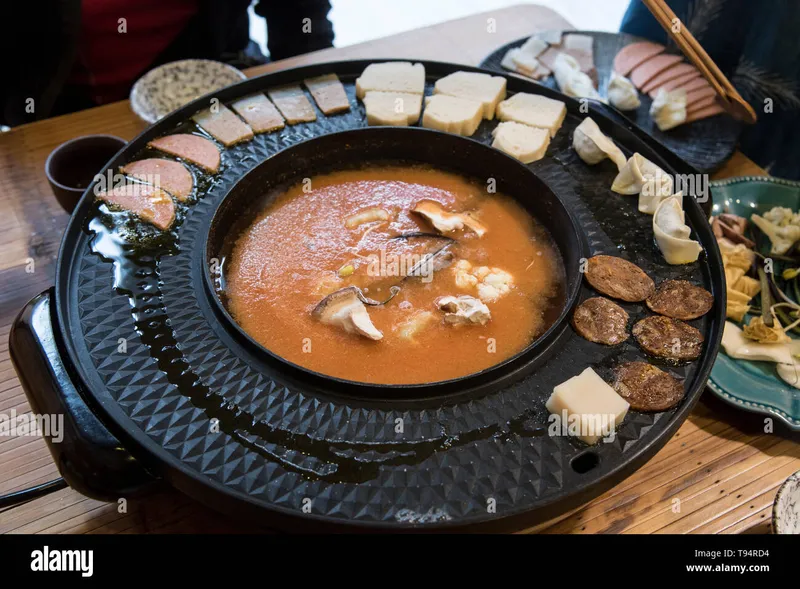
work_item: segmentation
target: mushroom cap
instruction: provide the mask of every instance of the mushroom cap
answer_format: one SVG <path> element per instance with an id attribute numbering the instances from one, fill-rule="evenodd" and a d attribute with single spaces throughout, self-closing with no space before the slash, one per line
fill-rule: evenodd
<path id="1" fill-rule="evenodd" d="M 357 333 L 374 340 L 381 340 L 384 334 L 373 325 L 366 307 L 359 297 L 359 291 L 354 285 L 334 292 L 322 299 L 312 311 L 312 317 L 326 324 L 342 327 L 348 333 Z"/>

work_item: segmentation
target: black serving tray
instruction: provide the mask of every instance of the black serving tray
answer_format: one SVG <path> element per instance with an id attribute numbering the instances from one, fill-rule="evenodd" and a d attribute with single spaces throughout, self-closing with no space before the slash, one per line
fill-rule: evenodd
<path id="1" fill-rule="evenodd" d="M 653 101 L 648 94 L 639 92 L 641 104 L 637 110 L 623 112 L 607 107 L 638 126 L 659 142 L 702 173 L 710 173 L 720 168 L 733 155 L 743 124 L 724 114 L 712 117 L 664 131 L 659 130 L 649 113 Z M 625 46 L 644 39 L 630 34 L 593 31 L 565 31 L 565 33 L 577 33 L 594 37 L 594 57 L 600 92 L 603 97 L 613 69 L 614 56 Z M 520 46 L 526 41 L 527 37 L 506 44 L 489 54 L 481 63 L 481 67 L 517 77 L 523 77 L 503 68 L 500 64 L 507 51 Z M 551 75 L 537 83 L 558 90 L 555 78 Z M 668 47 L 668 52 L 678 54 L 676 47 Z"/>
<path id="2" fill-rule="evenodd" d="M 637 198 L 617 195 L 609 190 L 617 169 L 608 161 L 589 167 L 571 149 L 571 133 L 583 117 L 579 103 L 541 85 L 508 76 L 508 92 L 534 92 L 565 101 L 570 114 L 542 160 L 527 167 L 575 216 L 589 252 L 619 255 L 636 263 L 657 281 L 686 278 L 711 290 L 717 303 L 709 314 L 693 323 L 706 337 L 703 355 L 690 365 L 662 367 L 686 382 L 687 397 L 671 411 L 653 414 L 630 412 L 612 442 L 590 447 L 566 436 L 549 437 L 545 402 L 554 386 L 592 365 L 606 379 L 616 362 L 645 358 L 632 341 L 612 348 L 587 342 L 566 326 L 540 367 L 451 395 L 406 400 L 355 395 L 340 383 L 311 380 L 241 349 L 204 284 L 207 274 L 205 247 L 210 220 L 225 197 L 247 173 L 279 151 L 322 135 L 366 127 L 366 114 L 354 95 L 354 80 L 370 62 L 354 61 L 320 64 L 256 77 L 193 102 L 144 131 L 106 165 L 113 169 L 144 154 L 147 141 L 176 130 L 198 132 L 189 118 L 213 96 L 225 103 L 243 95 L 330 72 L 338 73 L 351 99 L 351 111 L 286 128 L 223 151 L 223 168 L 215 180 L 201 182 L 196 202 L 182 209 L 175 235 L 179 247 L 167 247 L 133 269 L 138 280 L 126 287 L 111 260 L 95 252 L 103 249 L 93 228 L 101 217 L 90 186 L 72 216 L 60 247 L 55 290 L 36 298 L 22 313 L 11 334 L 12 358 L 34 406 L 60 407 L 77 424 L 109 431 L 79 438 L 85 443 L 74 445 L 86 470 L 98 467 L 114 444 L 122 459 L 86 486 L 73 471 L 61 469 L 68 481 L 92 496 L 111 497 L 145 486 L 148 478 L 159 478 L 214 508 L 254 522 L 291 529 L 354 526 L 388 530 L 519 529 L 556 517 L 609 489 L 650 459 L 681 425 L 702 392 L 718 349 L 724 319 L 725 295 L 721 258 L 703 210 L 691 197 L 684 200 L 688 223 L 705 250 L 698 263 L 668 267 L 653 241 L 650 216 L 637 213 Z M 598 103 L 590 105 L 590 115 L 627 153 L 639 152 L 672 174 L 697 172 L 622 116 Z M 481 71 L 476 68 L 438 62 L 425 62 L 429 94 L 436 79 L 458 70 Z M 488 144 L 497 121 L 484 121 L 472 139 Z M 642 305 L 625 305 L 632 323 L 648 313 Z M 52 445 L 61 465 L 70 452 Z M 93 462 L 91 440 L 99 440 L 99 451 Z M 117 465 L 131 464 L 131 472 L 116 472 Z M 580 298 L 595 294 L 583 284 Z M 405 423 L 401 436 L 395 429 L 399 418 Z M 151 325 L 164 327 L 154 338 Z"/>

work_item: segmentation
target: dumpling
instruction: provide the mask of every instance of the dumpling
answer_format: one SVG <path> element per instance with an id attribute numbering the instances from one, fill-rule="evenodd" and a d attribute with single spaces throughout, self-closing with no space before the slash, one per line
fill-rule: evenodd
<path id="1" fill-rule="evenodd" d="M 559 53 L 554 64 L 554 75 L 557 83 L 561 91 L 568 96 L 580 98 L 590 98 L 605 102 L 595 88 L 592 80 L 587 74 L 581 71 L 580 66 L 575 58 L 565 53 Z"/>
<path id="2" fill-rule="evenodd" d="M 618 74 L 617 72 L 612 72 L 607 91 L 608 100 L 612 105 L 620 110 L 625 111 L 634 110 L 641 105 L 637 90 L 631 81 L 627 78 Z"/>
<path id="3" fill-rule="evenodd" d="M 687 94 L 685 89 L 678 89 L 670 91 L 660 88 L 651 106 L 650 114 L 656 124 L 661 131 L 665 131 L 675 127 L 685 122 L 687 115 Z"/>
<path id="4" fill-rule="evenodd" d="M 672 195 L 673 185 L 673 178 L 659 167 L 636 152 L 626 163 L 614 180 L 611 190 L 619 194 L 630 195 L 645 193 L 645 197 L 660 197 Z M 647 199 L 643 203 L 640 198 L 640 211 L 648 212 Z"/>
<path id="5" fill-rule="evenodd" d="M 620 170 L 626 165 L 626 159 L 623 153 L 615 143 L 608 137 L 604 135 L 596 123 L 590 117 L 586 117 L 583 121 L 575 130 L 573 137 L 573 147 L 584 162 L 591 165 L 596 164 L 608 157 L 615 163 Z"/>
<path id="6" fill-rule="evenodd" d="M 675 197 L 669 197 L 661 202 L 656 211 L 653 218 L 653 229 L 656 241 L 667 263 L 675 265 L 692 263 L 697 260 L 702 249 L 698 242 L 690 239 L 691 230 L 685 223 L 685 216 L 679 199 Z"/>

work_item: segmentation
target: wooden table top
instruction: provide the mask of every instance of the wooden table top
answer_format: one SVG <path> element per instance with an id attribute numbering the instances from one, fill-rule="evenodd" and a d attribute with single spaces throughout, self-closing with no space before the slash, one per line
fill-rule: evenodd
<path id="1" fill-rule="evenodd" d="M 800 447 L 785 430 L 765 435 L 762 417 L 734 410 L 707 393 L 685 423 L 661 451 L 630 478 L 554 525 L 544 526 L 544 532 L 567 533 L 626 532 L 707 533 L 768 532 L 772 502 L 779 485 L 800 467 Z M 32 297 L 53 284 L 57 251 L 67 217 L 53 198 L 42 169 L 47 156 L 58 144 L 81 135 L 106 132 L 129 140 L 145 128 L 125 101 L 12 129 L 0 136 L 0 413 L 31 411 L 9 358 L 8 341 L 9 328 L 19 310 Z M 262 531 L 222 516 L 169 488 L 129 502 L 126 514 L 118 512 L 117 506 L 89 499 L 68 488 L 0 513 L 0 533 L 64 533 L 243 532 Z M 495 47 L 539 30 L 571 28 L 570 24 L 556 13 L 542 6 L 522 5 L 452 21 L 345 48 L 325 50 L 252 69 L 251 75 L 312 63 L 344 59 L 404 57 L 476 64 Z M 28 437 L 0 437 L 0 495 L 56 479 L 59 474 L 43 439 Z M 761 175 L 765 172 L 739 152 L 715 177 Z M 32 258 L 35 271 L 25 271 Z"/>

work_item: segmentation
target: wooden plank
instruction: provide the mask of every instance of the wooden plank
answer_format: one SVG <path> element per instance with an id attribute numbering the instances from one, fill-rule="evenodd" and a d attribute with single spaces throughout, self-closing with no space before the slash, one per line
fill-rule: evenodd
<path id="1" fill-rule="evenodd" d="M 735 533 L 769 530 L 769 509 L 778 485 L 789 471 L 800 469 L 796 443 L 742 428 L 705 403 L 700 403 L 668 444 L 638 472 L 597 499 L 557 522 L 544 524 L 547 532 L 679 531 Z M 10 326 L 24 303 L 53 283 L 59 241 L 68 217 L 55 202 L 43 173 L 44 160 L 56 146 L 77 136 L 104 132 L 130 139 L 146 128 L 131 112 L 127 102 L 121 102 L 28 125 L 0 134 L 0 412 L 31 410 L 10 364 L 7 340 Z M 169 489 L 129 501 L 127 513 L 120 513 L 116 504 L 105 504 L 84 497 L 69 488 L 0 513 L 0 533 L 52 533 L 255 532 L 263 530 L 224 517 Z M 529 4 L 480 14 L 341 49 L 329 49 L 248 70 L 249 76 L 310 64 L 343 59 L 374 59 L 389 58 L 430 59 L 475 65 L 497 46 L 539 30 L 571 27 L 567 21 L 549 9 Z M 59 476 L 42 439 L 0 437 L 0 493 L 40 484 Z M 714 177 L 766 174 L 758 166 L 738 152 Z M 681 517 L 676 518 L 670 509 L 676 496 L 682 500 Z M 29 261 L 33 259 L 33 272 L 26 271 Z"/>

